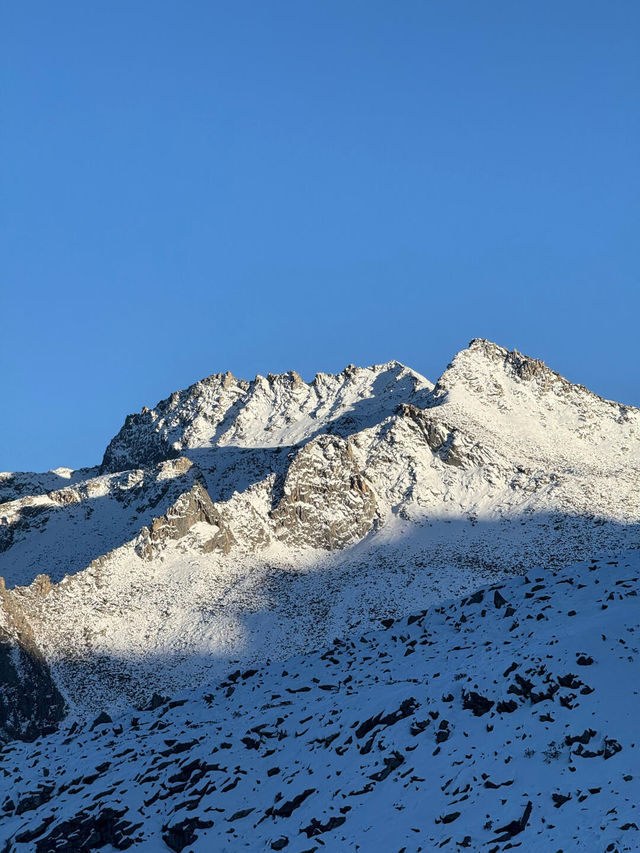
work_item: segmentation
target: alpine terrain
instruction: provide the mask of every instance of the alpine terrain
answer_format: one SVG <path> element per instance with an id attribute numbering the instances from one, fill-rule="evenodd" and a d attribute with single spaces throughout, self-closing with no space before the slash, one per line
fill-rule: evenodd
<path id="1" fill-rule="evenodd" d="M 245 380 L 217 373 L 126 419 L 97 467 L 0 475 L 0 851 L 248 851 L 404 853 L 423 851 L 628 851 L 640 849 L 640 607 L 640 410 L 601 398 L 534 359 L 477 338 L 455 357 L 436 384 L 397 362 L 318 375 L 309 384 L 294 372 Z"/>

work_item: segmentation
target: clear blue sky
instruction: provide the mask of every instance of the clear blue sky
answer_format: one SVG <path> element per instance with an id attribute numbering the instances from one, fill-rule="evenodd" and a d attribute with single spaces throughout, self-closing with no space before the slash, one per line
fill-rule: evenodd
<path id="1" fill-rule="evenodd" d="M 640 297 L 640 5 L 636 0 L 507 2 L 306 0 L 254 2 L 22 1 L 3 5 L 1 32 L 2 93 L 1 384 L 0 470 L 36 470 L 96 463 L 126 415 L 212 372 L 229 370 L 245 378 L 294 368 L 309 379 L 318 371 L 399 359 L 435 380 L 454 353 L 478 335 L 542 358 L 555 369 L 607 396 L 640 406 L 639 335 Z"/>

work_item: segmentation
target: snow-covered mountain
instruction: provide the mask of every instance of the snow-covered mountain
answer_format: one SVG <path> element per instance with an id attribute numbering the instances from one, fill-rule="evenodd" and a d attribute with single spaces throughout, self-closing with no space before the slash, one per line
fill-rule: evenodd
<path id="1" fill-rule="evenodd" d="M 214 375 L 127 419 L 107 448 L 100 468 L 0 476 L 0 571 L 8 588 L 1 600 L 28 625 L 32 643 L 51 667 L 57 687 L 73 709 L 138 702 L 155 690 L 179 689 L 224 671 L 230 659 L 249 663 L 300 652 L 349 633 L 359 620 L 403 614 L 514 572 L 566 564 L 606 549 L 635 546 L 639 542 L 640 410 L 605 400 L 559 376 L 540 362 L 476 339 L 454 359 L 436 385 L 396 362 L 365 369 L 350 366 L 337 376 L 319 374 L 307 384 L 295 372 L 246 382 L 225 374 Z M 4 617 L 8 644 L 17 635 L 10 618 Z"/>
<path id="2" fill-rule="evenodd" d="M 100 711 L 112 717 L 142 767 L 104 771 L 105 796 L 86 811 L 84 781 L 61 782 L 37 837 L 28 806 L 7 805 L 7 837 L 43 852 L 53 849 L 85 812 L 113 847 L 131 840 L 138 817 L 123 817 L 110 802 L 131 804 L 138 773 L 157 775 L 150 753 L 167 752 L 159 784 L 170 790 L 184 762 L 170 751 L 192 725 L 211 753 L 223 728 L 235 751 L 241 727 L 253 719 L 254 739 L 264 746 L 260 728 L 281 725 L 263 717 L 272 693 L 287 694 L 287 715 L 326 714 L 346 740 L 358 703 L 370 700 L 392 715 L 396 683 L 429 682 L 427 703 L 450 700 L 465 719 L 483 673 L 495 678 L 503 657 L 488 662 L 484 643 L 503 643 L 526 670 L 530 644 L 552 645 L 536 613 L 526 614 L 528 596 L 518 576 L 561 577 L 579 599 L 578 572 L 595 584 L 615 583 L 602 559 L 595 574 L 574 564 L 604 554 L 628 554 L 640 544 L 640 411 L 599 397 L 534 360 L 478 338 L 457 355 L 435 385 L 398 362 L 366 368 L 347 367 L 340 375 L 318 374 L 310 384 L 292 373 L 246 381 L 218 373 L 125 420 L 97 468 L 0 475 L 0 697 L 0 740 L 31 739 L 45 732 L 32 773 L 24 768 L 33 747 L 17 745 L 14 771 L 25 782 L 21 796 L 41 798 L 31 782 L 69 752 L 104 765 L 115 743 L 108 729 L 87 727 Z M 499 584 L 523 596 L 520 631 L 499 642 L 507 626 L 500 613 L 462 629 L 460 598 Z M 317 779 L 313 793 L 322 790 L 322 810 L 307 815 L 312 839 L 323 834 L 314 823 L 358 827 L 333 837 L 331 849 L 368 849 L 366 819 L 340 821 L 354 806 Z M 346 744 L 324 750 L 333 757 L 316 775 L 342 773 L 334 755 L 348 756 L 349 775 L 376 774 L 402 776 L 396 753 L 406 761 L 407 744 L 398 742 L 380 771 L 367 751 Z M 334 648 L 333 683 L 352 684 L 353 701 L 339 709 L 332 691 L 307 685 L 321 649 Z M 198 820 L 183 833 L 217 838 L 215 849 L 245 849 L 234 840 L 234 822 L 193 808 Z M 179 803 L 158 793 L 156 807 L 138 805 L 141 839 L 159 838 L 160 824 Z M 455 819 L 442 813 L 428 836 L 420 829 L 382 849 L 431 850 Z M 278 801 L 246 836 L 248 849 L 285 849 L 271 832 Z M 453 667 L 455 645 L 462 647 L 473 687 L 437 684 L 435 671 Z M 129 708 L 181 692 L 185 703 L 170 710 L 166 704 L 130 728 Z M 236 772 L 274 800 L 274 783 L 235 758 Z M 371 620 L 405 620 L 400 661 L 396 636 L 374 633 Z M 432 742 L 416 779 L 426 778 L 464 758 L 431 759 Z M 425 643 L 407 616 L 428 608 L 431 627 Z M 394 678 L 382 678 L 374 648 L 383 647 Z M 531 727 L 531 690 L 515 697 L 530 709 L 518 726 Z M 567 630 L 560 615 L 546 614 L 555 638 Z M 500 750 L 521 730 L 500 724 Z M 547 772 L 538 768 L 523 788 L 529 795 Z M 476 834 L 466 832 L 459 845 L 480 849 Z M 581 637 L 592 628 L 580 616 L 572 623 Z M 315 849 L 315 841 L 300 845 L 285 833 L 292 849 Z M 308 688 L 299 695 L 289 681 L 299 676 Z M 256 681 L 241 675 L 256 668 L 262 675 L 252 698 Z M 481 814 L 487 794 L 469 796 Z M 612 727 L 617 711 L 598 708 Z M 328 799 L 341 801 L 337 814 L 328 813 Z M 448 792 L 432 808 L 450 807 Z M 403 732 L 415 710 L 400 717 Z M 300 772 L 290 765 L 287 783 Z M 242 674 L 223 682 L 233 668 Z"/>

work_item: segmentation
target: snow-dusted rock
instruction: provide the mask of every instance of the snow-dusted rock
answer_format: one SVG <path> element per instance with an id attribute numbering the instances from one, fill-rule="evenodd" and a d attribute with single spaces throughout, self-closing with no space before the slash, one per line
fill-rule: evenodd
<path id="1" fill-rule="evenodd" d="M 349 366 L 339 375 L 318 374 L 308 385 L 294 372 L 278 375 L 258 376 L 251 382 L 236 379 L 230 374 L 214 374 L 183 391 L 174 393 L 151 410 L 144 408 L 140 414 L 128 416 L 123 427 L 107 448 L 102 465 L 102 472 L 115 472 L 130 468 L 145 467 L 189 450 L 216 447 L 265 447 L 294 446 L 322 433 L 346 436 L 379 422 L 391 414 L 401 402 L 424 406 L 433 387 L 425 378 L 396 362 L 364 369 Z"/>
<path id="2" fill-rule="evenodd" d="M 335 436 L 320 436 L 304 445 L 295 455 L 287 470 L 278 504 L 270 516 L 275 525 L 275 536 L 288 546 L 336 549 L 361 539 L 373 528 L 378 516 L 375 495 L 358 466 L 348 440 Z"/>

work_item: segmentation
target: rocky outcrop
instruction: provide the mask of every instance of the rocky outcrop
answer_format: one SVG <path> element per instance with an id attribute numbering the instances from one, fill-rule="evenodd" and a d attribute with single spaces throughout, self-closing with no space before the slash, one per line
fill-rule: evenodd
<path id="1" fill-rule="evenodd" d="M 142 527 L 135 546 L 136 553 L 144 559 L 151 560 L 169 540 L 177 540 L 182 538 L 199 522 L 204 522 L 212 527 L 211 535 L 207 538 L 202 547 L 205 552 L 217 550 L 227 554 L 234 543 L 233 536 L 222 516 L 211 500 L 202 482 L 196 482 L 191 489 L 180 496 L 164 515 L 154 519 L 149 526 Z"/>
<path id="2" fill-rule="evenodd" d="M 65 702 L 56 686 L 44 657 L 37 645 L 30 625 L 25 616 L 16 594 L 6 590 L 4 582 L 0 577 L 0 743 L 15 739 L 30 741 L 41 735 L 54 731 L 66 712 Z"/>
<path id="3" fill-rule="evenodd" d="M 147 408 L 142 413 L 128 415 L 121 430 L 107 446 L 100 469 L 101 473 L 112 473 L 133 468 L 151 467 L 167 459 L 179 457 L 179 451 L 172 448 L 163 434 L 149 428 L 152 422 L 152 414 Z"/>
<path id="4" fill-rule="evenodd" d="M 289 468 L 282 489 L 282 495 L 271 515 L 277 539 L 291 546 L 330 549 L 340 548 L 365 536 L 375 525 L 378 515 L 375 493 L 359 469 L 349 442 L 339 437 L 322 436 L 309 443 L 298 451 Z"/>
<path id="5" fill-rule="evenodd" d="M 477 442 L 472 441 L 456 428 L 448 425 L 439 415 L 439 410 L 422 410 L 410 405 L 402 405 L 398 411 L 398 415 L 408 421 L 426 442 L 431 451 L 439 457 L 445 464 L 461 468 L 470 468 L 490 462 L 490 457 Z"/>
<path id="6" fill-rule="evenodd" d="M 524 381 L 529 381 L 542 378 L 547 384 L 550 380 L 563 379 L 559 374 L 547 367 L 541 359 L 529 357 L 516 350 L 510 351 L 484 339 L 476 338 L 470 342 L 468 350 L 482 355 L 497 364 L 502 364 L 506 372 L 510 372 L 515 376 Z"/>

